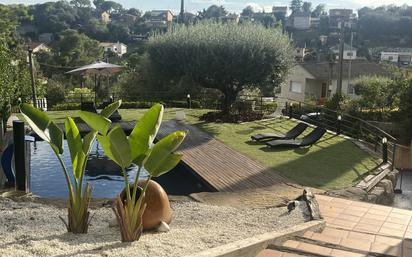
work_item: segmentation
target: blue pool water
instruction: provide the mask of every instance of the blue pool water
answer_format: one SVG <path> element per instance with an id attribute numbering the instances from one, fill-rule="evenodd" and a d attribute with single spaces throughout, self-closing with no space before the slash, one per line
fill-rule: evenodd
<path id="1" fill-rule="evenodd" d="M 31 160 L 30 189 L 33 194 L 43 197 L 58 198 L 67 198 L 67 187 L 62 168 L 56 156 L 55 156 L 47 142 L 42 141 L 38 141 L 31 144 Z M 124 189 L 124 179 L 118 166 L 107 158 L 97 141 L 93 146 L 87 165 L 85 173 L 84 182 L 90 183 L 93 187 L 93 197 L 104 198 L 113 198 Z M 71 176 L 71 161 L 68 146 L 66 141 L 64 141 L 64 150 L 63 159 Z M 137 171 L 137 166 L 133 165 L 127 171 L 129 182 L 134 181 Z M 147 173 L 142 170 L 140 178 L 147 178 Z"/>

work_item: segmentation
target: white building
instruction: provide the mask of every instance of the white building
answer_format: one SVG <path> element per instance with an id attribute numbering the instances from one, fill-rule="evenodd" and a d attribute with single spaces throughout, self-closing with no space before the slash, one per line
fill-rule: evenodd
<path id="1" fill-rule="evenodd" d="M 301 13 L 295 13 L 291 16 L 293 16 L 293 28 L 297 29 L 298 30 L 306 30 L 311 28 L 311 13 L 299 12 Z"/>
<path id="2" fill-rule="evenodd" d="M 107 42 L 103 42 L 99 44 L 102 48 L 103 47 L 105 52 L 113 52 L 117 54 L 119 56 L 121 56 L 127 53 L 127 45 L 124 44 L 119 42 L 115 43 Z"/>
<path id="3" fill-rule="evenodd" d="M 281 85 L 281 97 L 296 101 L 315 100 L 322 100 L 330 97 L 336 93 L 337 89 L 339 68 L 338 65 L 331 66 L 327 63 L 323 62 L 319 63 L 313 62 L 315 63 L 304 63 L 296 65 L 286 81 Z M 353 61 L 349 69 L 349 62 L 344 61 L 343 73 L 342 94 L 347 95 L 354 99 L 360 98 L 356 94 L 352 83 L 358 78 L 365 75 L 370 76 L 378 75 L 377 76 L 389 77 L 392 75 L 385 68 L 378 64 L 364 61 Z"/>
<path id="4" fill-rule="evenodd" d="M 381 61 L 384 62 L 391 62 L 396 64 L 407 65 L 411 65 L 412 61 L 412 53 L 410 52 L 381 52 Z"/>
<path id="5" fill-rule="evenodd" d="M 356 60 L 357 58 L 357 48 L 354 47 L 347 44 L 344 44 L 344 48 L 343 57 L 344 60 Z M 339 45 L 332 48 L 332 50 L 335 55 L 337 60 L 339 59 Z"/>

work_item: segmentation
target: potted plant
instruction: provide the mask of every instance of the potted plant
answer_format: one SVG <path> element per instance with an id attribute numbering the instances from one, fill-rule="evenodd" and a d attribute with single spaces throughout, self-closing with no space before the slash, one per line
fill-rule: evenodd
<path id="1" fill-rule="evenodd" d="M 45 113 L 28 104 L 21 104 L 20 109 L 26 121 L 37 135 L 45 141 L 48 142 L 60 163 L 62 167 L 66 182 L 69 195 L 68 206 L 68 223 L 61 217 L 60 217 L 65 224 L 68 232 L 79 233 L 87 233 L 90 222 L 90 215 L 89 208 L 92 192 L 92 188 L 87 182 L 85 186 L 83 181 L 86 165 L 90 151 L 98 133 L 102 135 L 106 135 L 110 127 L 111 123 L 108 117 L 121 105 L 120 101 L 107 106 L 100 114 L 80 111 L 80 117 L 87 122 L 92 129 L 87 135 L 82 138 L 74 121 L 71 117 L 67 117 L 65 121 L 65 132 L 73 167 L 71 172 L 73 183 L 71 179 L 67 168 L 62 159 L 63 152 L 63 132 Z"/>
<path id="2" fill-rule="evenodd" d="M 125 187 L 124 192 L 125 197 L 118 196 L 113 207 L 120 228 L 122 241 L 126 242 L 138 241 L 143 231 L 143 224 L 142 217 L 146 207 L 145 198 L 145 194 L 152 177 L 157 177 L 169 171 L 177 165 L 181 159 L 182 155 L 173 153 L 183 141 L 186 135 L 186 131 L 177 131 L 161 139 L 154 145 L 154 141 L 161 124 L 164 109 L 162 105 L 156 104 L 146 112 L 142 118 L 137 123 L 130 135 L 128 137 L 120 126 L 116 126 L 106 135 L 98 135 L 97 137 L 106 155 L 116 163 L 121 168 L 124 178 Z M 125 170 L 133 163 L 138 166 L 138 171 L 134 183 L 130 185 Z M 142 167 L 148 172 L 149 176 L 139 188 L 139 177 Z"/>

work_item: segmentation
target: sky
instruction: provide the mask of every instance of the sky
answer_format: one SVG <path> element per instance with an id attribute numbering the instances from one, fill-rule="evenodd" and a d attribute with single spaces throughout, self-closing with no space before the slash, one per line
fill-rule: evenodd
<path id="1" fill-rule="evenodd" d="M 185 7 L 186 11 L 195 13 L 213 4 L 222 5 L 230 12 L 240 13 L 242 9 L 248 5 L 254 6 L 256 10 L 262 10 L 263 8 L 268 11 L 270 11 L 273 5 L 289 5 L 290 0 L 210 0 L 185 0 Z M 311 0 L 314 6 L 321 3 L 326 5 L 327 9 L 334 8 L 343 8 L 358 9 L 365 6 L 374 7 L 385 5 L 394 4 L 398 5 L 407 4 L 412 5 L 412 0 Z M 180 0 L 113 0 L 128 8 L 132 8 L 132 7 L 146 11 L 156 9 L 168 9 L 175 13 L 178 13 L 180 9 Z M 0 0 L 0 3 L 5 4 L 19 3 L 30 4 L 40 3 L 49 1 L 51 0 Z"/>

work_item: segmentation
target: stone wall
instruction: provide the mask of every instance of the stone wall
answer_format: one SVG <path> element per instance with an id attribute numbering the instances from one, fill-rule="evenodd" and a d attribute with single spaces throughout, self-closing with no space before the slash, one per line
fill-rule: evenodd
<path id="1" fill-rule="evenodd" d="M 340 190 L 331 191 L 327 192 L 327 195 L 346 198 L 349 199 L 385 205 L 390 205 L 393 203 L 395 196 L 394 190 L 396 186 L 397 178 L 398 180 L 399 171 L 395 169 L 396 170 L 391 171 L 372 188 L 369 191 L 365 189 L 358 187 L 352 187 Z"/>

